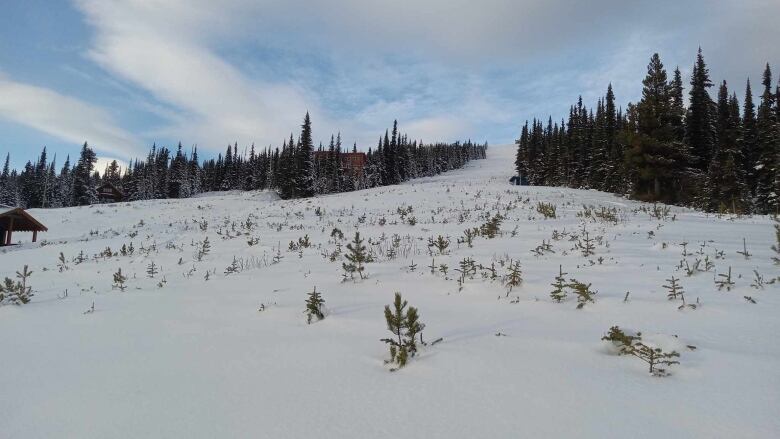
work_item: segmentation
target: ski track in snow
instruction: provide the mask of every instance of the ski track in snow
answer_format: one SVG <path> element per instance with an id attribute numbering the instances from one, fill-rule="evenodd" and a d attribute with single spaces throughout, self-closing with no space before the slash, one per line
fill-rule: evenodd
<path id="1" fill-rule="evenodd" d="M 388 437 L 427 438 L 780 438 L 780 319 L 780 287 L 750 288 L 754 268 L 768 280 L 780 272 L 772 262 L 773 226 L 769 217 L 719 217 L 672 206 L 675 219 L 659 220 L 635 209 L 652 206 L 594 191 L 508 185 L 515 149 L 491 146 L 486 160 L 472 162 L 464 169 L 395 186 L 284 202 L 267 193 L 225 193 L 194 198 L 30 211 L 50 228 L 37 242 L 0 250 L 0 279 L 29 264 L 35 296 L 28 306 L 0 306 L 0 438 L 383 438 Z M 397 290 L 420 311 L 426 341 L 444 337 L 395 374 L 387 371 L 383 309 Z M 410 235 L 402 244 L 411 254 L 367 264 L 368 280 L 341 283 L 341 260 L 329 262 L 320 253 L 336 248 L 329 235 L 336 226 L 350 239 L 357 228 L 365 239 Z M 668 378 L 651 377 L 639 359 L 615 356 L 600 338 L 612 325 L 642 331 L 645 339 L 680 351 L 681 359 Z M 578 233 L 582 204 L 615 208 L 624 220 L 616 224 L 587 220 L 591 236 L 603 235 L 590 265 L 568 239 L 550 242 L 555 253 L 537 257 L 530 252 L 556 230 Z M 459 293 L 454 269 L 465 256 L 485 265 L 505 256 L 522 262 L 524 282 L 507 297 L 502 281 L 467 280 Z M 560 263 L 567 274 L 597 289 L 596 302 L 578 311 L 573 297 L 558 305 L 548 297 Z M 475 238 L 473 248 L 455 243 L 465 229 L 485 222 L 479 216 L 511 203 L 515 204 L 496 239 Z M 440 234 L 451 237 L 450 254 L 435 259 L 451 268 L 448 277 L 430 274 L 427 239 Z M 60 251 L 71 261 L 81 251 L 88 256 L 132 242 L 137 253 L 56 268 Z M 316 284 L 330 313 L 325 320 L 307 326 L 303 312 L 305 296 Z M 280 242 L 282 262 L 226 276 L 222 273 L 235 256 L 271 259 Z M 692 264 L 702 243 L 716 269 L 688 277 L 679 269 L 684 241 Z M 699 299 L 699 309 L 681 311 L 661 287 L 672 274 L 681 280 L 689 304 Z M 238 226 L 252 214 L 259 245 L 248 246 L 246 236 L 223 240 L 216 230 Z M 717 291 L 713 278 L 730 267 L 736 286 L 730 291 Z M 213 248 L 201 263 L 193 261 L 194 246 L 207 235 Z M 536 210 L 537 200 L 556 204 L 559 218 L 545 220 Z M 314 246 L 302 253 L 286 250 L 289 242 L 308 234 Z M 119 267 L 129 277 L 127 291 L 112 290 L 112 275 Z M 397 207 L 413 206 L 416 226 L 400 223 Z M 155 279 L 145 277 L 150 261 L 162 267 Z M 736 253 L 746 238 L 750 260 Z M 138 252 L 155 242 L 158 250 L 147 256 Z M 193 220 L 208 220 L 208 232 L 202 232 Z M 471 213 L 464 223 L 457 222 L 462 209 Z M 217 270 L 206 282 L 206 270 Z M 95 313 L 83 314 L 95 302 Z"/>

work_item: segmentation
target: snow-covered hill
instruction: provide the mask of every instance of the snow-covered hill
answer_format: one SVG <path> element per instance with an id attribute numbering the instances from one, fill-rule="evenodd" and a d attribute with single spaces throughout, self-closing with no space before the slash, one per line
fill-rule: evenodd
<path id="1" fill-rule="evenodd" d="M 773 227 L 769 217 L 718 217 L 680 208 L 647 205 L 592 191 L 509 186 L 513 149 L 493 146 L 486 160 L 472 162 L 465 169 L 399 186 L 285 202 L 267 193 L 229 193 L 199 198 L 32 211 L 49 229 L 40 242 L 0 250 L 0 279 L 29 264 L 35 296 L 28 306 L 0 306 L 0 438 L 377 438 L 775 438 L 780 436 L 780 285 L 751 286 L 758 272 L 766 284 L 780 272 L 772 262 Z M 392 374 L 383 363 L 389 353 L 379 339 L 388 336 L 382 309 L 398 290 L 420 313 L 426 341 L 444 340 L 426 348 L 404 368 Z M 668 377 L 652 377 L 640 359 L 616 355 L 601 338 L 613 326 L 642 332 L 644 341 L 681 354 Z M 343 248 L 358 229 L 377 260 L 367 265 L 368 280 L 342 282 L 342 256 L 332 256 L 338 245 Z M 599 293 L 581 310 L 572 294 L 561 304 L 549 298 L 559 268 Z M 329 315 L 322 321 L 307 326 L 303 312 L 305 295 L 315 287 L 324 295 Z M 465 230 L 480 226 L 497 213 L 504 215 L 500 237 L 474 237 L 472 247 L 458 242 Z M 508 292 L 504 278 L 512 260 L 521 262 L 524 283 Z M 670 277 L 680 278 L 688 308 L 668 298 L 664 286 Z M 451 240 L 445 255 L 429 255 L 428 239 L 441 235 Z M 459 263 L 467 257 L 482 265 L 459 286 Z M 557 218 L 546 219 L 537 210 L 537 202 L 553 203 Z M 125 292 L 111 288 L 118 267 L 128 278 Z M 212 250 L 196 262 L 196 246 L 207 236 Z M 719 289 L 715 282 L 730 269 L 734 287 Z M 308 236 L 311 247 L 289 251 L 289 243 Z M 593 241 L 594 255 L 583 256 L 585 230 Z M 134 255 L 96 256 L 115 252 L 133 243 Z M 225 275 L 234 258 L 243 270 Z M 146 275 L 151 262 L 160 269 L 153 279 Z M 334 227 L 344 232 L 343 241 L 330 237 Z M 57 268 L 61 251 L 68 267 Z M 491 264 L 500 278 L 490 280 Z M 750 257 L 742 255 L 744 237 Z"/>

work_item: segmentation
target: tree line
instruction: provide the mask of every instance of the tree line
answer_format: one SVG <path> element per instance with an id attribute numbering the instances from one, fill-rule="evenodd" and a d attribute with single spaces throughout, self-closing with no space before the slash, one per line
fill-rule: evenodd
<path id="1" fill-rule="evenodd" d="M 252 144 L 247 151 L 239 151 L 237 144 L 229 145 L 224 154 L 200 162 L 197 147 L 186 153 L 179 142 L 175 153 L 164 147 L 152 146 L 145 160 L 135 159 L 123 171 L 115 160 L 109 163 L 101 175 L 95 168 L 96 155 L 86 142 L 82 147 L 78 161 L 72 165 L 68 156 L 58 172 L 55 158 L 49 161 L 45 147 L 36 162 L 28 161 L 23 170 L 10 169 L 10 153 L 6 156 L 0 179 L 0 204 L 30 208 L 65 207 L 98 203 L 96 188 L 108 181 L 125 194 L 127 200 L 186 198 L 204 192 L 238 190 L 274 190 L 284 199 L 307 197 L 312 195 L 344 192 L 396 184 L 415 178 L 435 175 L 464 166 L 469 160 L 485 158 L 487 144 L 477 144 L 470 141 L 450 143 L 423 144 L 399 132 L 397 122 L 380 138 L 376 148 L 369 148 L 362 166 L 357 168 L 346 163 L 340 134 L 332 136 L 327 147 L 321 144 L 314 150 L 311 120 L 307 112 L 297 139 L 292 135 L 280 147 L 257 150 Z M 357 153 L 357 145 L 353 144 L 351 153 Z"/>
<path id="2" fill-rule="evenodd" d="M 691 75 L 686 106 L 683 81 L 679 68 L 675 69 L 670 80 L 658 54 L 651 57 L 644 80 L 641 101 L 628 104 L 625 112 L 616 106 L 611 84 L 603 97 L 598 100 L 595 111 L 584 106 L 581 98 L 570 108 L 568 120 L 554 123 L 550 117 L 545 125 L 541 120 L 526 121 L 517 143 L 516 171 L 531 184 L 595 189 L 629 196 L 640 200 L 684 205 L 714 212 L 776 214 L 780 208 L 780 83 L 773 88 L 772 74 L 768 63 L 763 73 L 760 100 L 756 109 L 749 78 L 741 107 L 735 92 L 730 94 L 726 81 L 719 83 L 716 100 L 711 97 L 709 90 L 713 85 L 700 48 Z"/>

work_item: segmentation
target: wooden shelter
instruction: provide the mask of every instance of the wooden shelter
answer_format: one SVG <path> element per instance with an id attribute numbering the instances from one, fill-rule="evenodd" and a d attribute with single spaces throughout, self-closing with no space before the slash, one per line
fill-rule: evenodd
<path id="1" fill-rule="evenodd" d="M 101 203 L 107 203 L 120 202 L 125 199 L 125 194 L 120 190 L 116 186 L 109 182 L 105 182 L 96 188 L 98 198 Z"/>
<path id="2" fill-rule="evenodd" d="M 37 242 L 37 234 L 39 231 L 44 232 L 48 230 L 46 227 L 34 218 L 22 208 L 13 208 L 0 206 L 0 245 L 12 245 L 12 233 L 16 231 L 21 232 L 33 232 L 32 242 Z"/>
<path id="3" fill-rule="evenodd" d="M 341 167 L 346 173 L 350 173 L 354 177 L 362 176 L 367 160 L 367 155 L 362 152 L 342 152 L 340 155 Z M 330 151 L 314 151 L 314 160 L 325 160 L 330 157 Z"/>

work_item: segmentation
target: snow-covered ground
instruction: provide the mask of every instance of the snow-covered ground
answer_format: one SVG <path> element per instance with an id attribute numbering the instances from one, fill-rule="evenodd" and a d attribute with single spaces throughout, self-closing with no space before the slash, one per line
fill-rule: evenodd
<path id="1" fill-rule="evenodd" d="M 718 217 L 673 206 L 667 216 L 653 215 L 652 206 L 593 191 L 508 186 L 514 149 L 493 146 L 485 159 L 458 171 L 397 186 L 286 202 L 266 193 L 231 193 L 199 198 L 32 211 L 49 229 L 40 242 L 0 250 L 0 279 L 29 264 L 35 296 L 28 306 L 0 306 L 0 438 L 385 438 L 780 438 L 780 283 L 753 288 L 754 269 L 768 281 L 780 274 L 772 261 L 773 227 L 769 217 Z M 443 338 L 397 372 L 388 372 L 383 308 L 398 290 L 420 311 L 426 341 Z M 601 337 L 614 325 L 642 332 L 645 340 L 682 355 L 668 377 L 653 377 L 639 359 L 615 355 Z M 367 265 L 368 280 L 342 282 L 341 258 L 329 259 L 337 244 L 330 234 L 335 226 L 344 232 L 343 247 L 356 230 L 371 241 L 376 261 Z M 503 280 L 483 279 L 479 272 L 459 290 L 457 264 L 467 256 L 505 276 L 509 260 L 521 261 L 524 283 L 507 294 Z M 596 301 L 578 310 L 574 297 L 555 304 L 548 295 L 560 264 L 568 277 L 592 284 Z M 476 237 L 471 248 L 456 241 L 467 228 L 477 227 L 498 211 L 506 216 L 497 238 Z M 315 287 L 324 295 L 329 313 L 325 320 L 307 326 L 303 312 L 306 294 Z M 435 265 L 447 264 L 449 274 L 431 274 L 428 238 L 442 235 L 451 239 L 448 255 L 435 256 Z M 681 301 L 669 301 L 662 286 L 671 275 L 679 278 L 691 308 L 678 309 Z M 596 241 L 594 256 L 584 257 L 571 236 L 582 235 L 581 224 Z M 582 217 L 583 205 L 613 208 L 618 221 Z M 689 276 L 679 265 L 706 259 L 715 267 Z M 719 291 L 713 280 L 731 267 L 735 287 Z M 557 206 L 557 219 L 546 219 L 536 211 L 538 200 Z M 133 242 L 134 256 L 94 257 L 110 246 L 112 253 Z M 195 244 L 208 235 L 212 252 L 195 262 Z M 129 277 L 126 292 L 111 288 L 118 267 Z M 307 234 L 313 246 L 298 252 L 287 246 Z M 247 265 L 241 273 L 224 275 L 234 256 Z M 412 206 L 415 226 L 402 221 L 397 208 Z M 538 256 L 531 252 L 545 241 L 553 251 Z M 150 279 L 145 272 L 152 261 L 161 273 Z M 57 267 L 60 251 L 69 262 L 61 273 Z M 396 234 L 396 257 L 388 257 Z M 74 263 L 81 251 L 90 260 Z M 741 255 L 744 237 L 750 257 Z M 282 259 L 273 263 L 278 246 Z"/>

